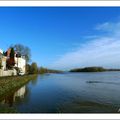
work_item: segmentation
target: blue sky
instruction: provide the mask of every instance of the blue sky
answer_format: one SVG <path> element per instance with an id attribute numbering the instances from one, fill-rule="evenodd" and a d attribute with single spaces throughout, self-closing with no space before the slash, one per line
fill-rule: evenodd
<path id="1" fill-rule="evenodd" d="M 51 68 L 60 69 L 70 69 L 75 67 L 96 66 L 101 66 L 111 68 L 120 68 L 120 44 L 119 40 L 120 34 L 119 36 L 120 26 L 120 8 L 118 7 L 60 7 L 1 7 L 0 10 L 0 49 L 6 50 L 11 44 L 15 44 L 19 43 L 29 47 L 31 49 L 32 57 L 32 61 L 37 62 L 39 66 L 43 66 Z"/>

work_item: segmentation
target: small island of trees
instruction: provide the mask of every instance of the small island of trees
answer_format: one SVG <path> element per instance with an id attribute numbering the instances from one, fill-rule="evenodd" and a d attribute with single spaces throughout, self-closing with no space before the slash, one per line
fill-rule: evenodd
<path id="1" fill-rule="evenodd" d="M 86 67 L 82 68 L 79 68 L 71 69 L 70 72 L 99 72 L 112 71 L 120 71 L 120 69 L 108 69 L 101 67 Z"/>

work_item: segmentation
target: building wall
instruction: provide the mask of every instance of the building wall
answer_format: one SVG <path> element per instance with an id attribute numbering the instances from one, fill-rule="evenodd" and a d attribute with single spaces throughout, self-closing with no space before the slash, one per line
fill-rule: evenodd
<path id="1" fill-rule="evenodd" d="M 3 56 L 3 52 L 0 48 L 0 59 L 2 67 L 0 70 L 0 76 L 6 76 L 17 75 L 17 71 L 15 69 L 13 70 L 6 70 L 6 62 L 8 58 L 9 60 L 11 49 L 8 49 L 7 51 L 7 55 L 5 56 Z M 25 75 L 26 71 L 26 62 L 25 58 L 22 57 L 24 56 L 20 57 L 22 56 L 18 57 L 15 57 L 15 64 L 16 62 L 15 67 L 18 67 L 20 71 L 24 73 Z"/>
<path id="2" fill-rule="evenodd" d="M 25 67 L 26 69 L 26 60 L 25 59 L 21 57 L 19 58 L 15 57 L 15 64 L 16 62 L 15 67 L 18 67 L 21 71 L 25 73 L 26 71 Z"/>
<path id="3" fill-rule="evenodd" d="M 8 76 L 17 75 L 17 71 L 15 69 L 11 70 L 7 70 L 5 71 L 1 69 L 0 70 L 0 76 Z"/>
<path id="4" fill-rule="evenodd" d="M 0 53 L 3 54 L 3 50 L 0 49 Z"/>
<path id="5" fill-rule="evenodd" d="M 3 56 L 2 59 L 2 67 L 3 65 L 2 69 L 5 70 L 6 70 L 6 57 Z"/>
<path id="6" fill-rule="evenodd" d="M 1 70 L 2 68 L 2 70 L 6 70 L 6 57 L 5 57 L 1 55 L 0 58 L 0 63 L 2 66 Z"/>

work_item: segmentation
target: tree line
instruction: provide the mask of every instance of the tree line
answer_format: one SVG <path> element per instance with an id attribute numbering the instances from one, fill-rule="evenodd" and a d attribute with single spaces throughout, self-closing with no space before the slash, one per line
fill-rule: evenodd
<path id="1" fill-rule="evenodd" d="M 112 71 L 120 71 L 120 69 L 108 69 L 101 67 L 86 67 L 82 68 L 78 68 L 72 69 L 68 72 L 99 72 Z"/>
<path id="2" fill-rule="evenodd" d="M 51 73 L 61 73 L 63 71 L 58 70 L 54 70 L 43 67 L 39 67 L 36 62 L 31 63 L 33 64 L 27 64 L 26 67 L 26 74 L 38 74 Z"/>

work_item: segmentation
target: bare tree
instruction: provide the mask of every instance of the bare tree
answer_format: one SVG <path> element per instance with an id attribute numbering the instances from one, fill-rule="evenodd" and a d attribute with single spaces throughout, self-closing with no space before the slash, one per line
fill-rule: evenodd
<path id="1" fill-rule="evenodd" d="M 16 44 L 11 46 L 15 48 L 13 49 L 18 52 L 17 53 L 23 56 L 25 56 L 26 62 L 28 63 L 31 59 L 31 52 L 30 48 L 21 44 Z"/>

